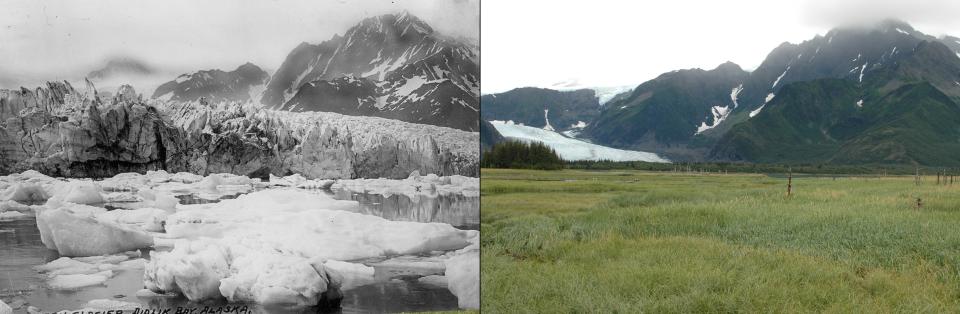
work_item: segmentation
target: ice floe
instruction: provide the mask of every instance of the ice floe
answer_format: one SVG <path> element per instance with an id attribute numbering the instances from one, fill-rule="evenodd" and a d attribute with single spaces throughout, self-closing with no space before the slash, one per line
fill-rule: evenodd
<path id="1" fill-rule="evenodd" d="M 125 254 L 107 255 L 75 258 L 63 257 L 42 265 L 33 268 L 38 271 L 46 274 L 48 278 L 47 285 L 56 290 L 74 290 L 85 287 L 104 284 L 107 280 L 114 276 L 116 271 L 128 269 L 142 269 L 145 261 L 138 257 L 139 252 L 133 251 Z"/>
<path id="2" fill-rule="evenodd" d="M 400 180 L 382 179 L 368 179 L 338 180 L 329 187 L 333 189 L 338 189 L 361 193 L 368 193 L 386 195 L 399 194 L 411 196 L 420 195 L 453 194 L 462 194 L 466 196 L 479 196 L 479 190 L 480 182 L 479 178 L 467 177 L 458 175 L 448 176 L 439 176 L 432 174 L 422 176 L 415 170 L 407 179 Z"/>
<path id="3" fill-rule="evenodd" d="M 68 204 L 59 207 L 43 209 L 37 215 L 37 224 L 43 244 L 51 249 L 57 250 L 61 256 L 87 256 L 117 253 L 142 248 L 150 247 L 153 243 L 153 237 L 143 230 L 118 223 L 99 215 L 106 214 L 106 210 L 102 208 L 78 204 Z"/>
<path id="4" fill-rule="evenodd" d="M 329 260 L 343 261 L 397 254 L 416 254 L 425 252 L 455 250 L 468 246 L 473 233 L 456 229 L 446 224 L 390 221 L 377 217 L 344 211 L 358 206 L 356 202 L 335 200 L 330 197 L 296 189 L 276 189 L 259 191 L 213 204 L 182 205 L 166 221 L 167 236 L 179 238 L 170 252 L 153 252 L 146 266 L 145 281 L 148 288 L 156 292 L 178 292 L 193 300 L 224 297 L 232 301 L 245 301 L 269 304 L 315 305 L 329 284 L 342 285 L 344 276 L 334 269 L 344 270 L 343 264 L 323 264 Z M 353 274 L 365 274 L 364 270 L 347 272 Z"/>
<path id="5" fill-rule="evenodd" d="M 447 262 L 477 247 L 478 231 L 458 230 L 449 224 L 389 220 L 362 212 L 357 201 L 336 200 L 328 193 L 309 189 L 336 189 L 373 194 L 399 194 L 431 197 L 446 194 L 479 196 L 479 179 L 460 176 L 421 175 L 415 171 L 407 179 L 309 180 L 297 174 L 283 177 L 271 176 L 268 182 L 229 174 L 198 175 L 152 171 L 145 174 L 127 173 L 100 180 L 59 179 L 28 171 L 0 178 L 0 219 L 35 216 L 43 245 L 58 252 L 63 257 L 35 268 L 47 276 L 47 285 L 53 290 L 74 290 L 101 285 L 125 270 L 142 270 L 145 289 L 136 293 L 138 297 L 150 298 L 182 295 L 191 300 L 226 299 L 231 302 L 248 302 L 297 306 L 312 305 L 342 297 L 340 291 L 391 279 L 378 279 L 378 267 L 393 267 L 416 277 L 426 276 L 423 282 L 445 287 L 450 275 L 445 273 L 450 266 L 465 269 L 457 262 L 448 266 Z M 182 198 L 210 196 L 215 203 L 181 204 Z M 118 308 L 102 302 L 90 302 L 83 309 Z M 450 290 L 462 298 L 470 293 L 452 283 Z M 152 248 L 150 260 L 139 258 L 139 249 Z"/>

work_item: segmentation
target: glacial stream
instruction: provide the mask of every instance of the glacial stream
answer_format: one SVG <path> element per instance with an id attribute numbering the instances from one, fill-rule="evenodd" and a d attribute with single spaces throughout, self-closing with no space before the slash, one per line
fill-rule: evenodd
<path id="1" fill-rule="evenodd" d="M 0 221 L 0 297 L 16 309 L 14 313 L 24 313 L 30 305 L 45 312 L 80 309 L 87 302 L 96 298 L 138 303 L 149 308 L 199 307 L 227 305 L 225 300 L 194 303 L 182 296 L 141 298 L 135 292 L 144 288 L 143 269 L 122 269 L 102 285 L 87 287 L 76 290 L 52 290 L 46 284 L 46 275 L 32 268 L 60 258 L 58 252 L 46 248 L 41 241 L 35 218 L 31 216 Z M 431 274 L 420 269 L 406 269 L 394 267 L 382 267 L 375 265 L 386 258 L 358 261 L 374 268 L 376 273 L 374 282 L 344 289 L 340 312 L 345 313 L 430 311 L 458 309 L 458 299 L 445 287 L 419 278 Z M 322 193 L 340 200 L 354 200 L 360 204 L 358 213 L 376 216 L 395 221 L 442 222 L 464 230 L 479 230 L 479 197 L 458 194 L 438 195 L 418 195 L 357 193 L 346 190 L 315 189 L 311 193 Z M 256 313 L 316 313 L 316 308 L 285 309 L 264 307 L 248 303 L 249 309 Z M 218 202 L 223 199 L 235 198 L 241 194 L 226 195 L 218 199 L 205 198 L 195 194 L 177 196 L 181 204 L 192 204 Z M 112 210 L 122 208 L 124 204 L 104 204 L 99 206 Z M 149 260 L 149 249 L 141 249 L 140 256 Z M 409 256 L 413 261 L 419 257 Z"/>

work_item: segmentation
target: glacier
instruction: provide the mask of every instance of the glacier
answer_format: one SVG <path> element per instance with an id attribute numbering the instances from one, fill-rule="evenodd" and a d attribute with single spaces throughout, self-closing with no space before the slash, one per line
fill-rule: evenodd
<path id="1" fill-rule="evenodd" d="M 539 141 L 554 149 L 564 160 L 602 160 L 627 161 L 669 162 L 670 161 L 653 153 L 617 149 L 590 143 L 564 136 L 558 133 L 538 128 L 516 124 L 511 121 L 491 121 L 491 123 L 502 136 L 528 142 Z"/>
<path id="2" fill-rule="evenodd" d="M 479 172 L 479 137 L 477 133 L 442 127 L 410 123 L 387 119 L 318 112 L 296 113 L 270 110 L 251 103 L 222 102 L 214 104 L 203 100 L 190 102 L 144 101 L 128 86 L 122 87 L 113 99 L 101 100 L 91 82 L 83 91 L 74 89 L 68 82 L 51 82 L 34 90 L 0 90 L 0 173 L 12 173 L 32 169 L 47 174 L 66 177 L 110 177 L 117 173 L 161 170 L 199 174 L 224 173 L 247 175 L 259 170 L 278 175 L 297 173 L 311 179 L 388 178 L 402 179 L 413 171 L 443 175 L 477 176 Z"/>

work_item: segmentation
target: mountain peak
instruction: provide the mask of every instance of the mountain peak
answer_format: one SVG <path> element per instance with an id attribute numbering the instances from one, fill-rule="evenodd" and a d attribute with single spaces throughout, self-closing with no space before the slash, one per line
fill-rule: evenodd
<path id="1" fill-rule="evenodd" d="M 402 37 L 410 32 L 415 32 L 420 35 L 426 35 L 431 34 L 435 31 L 428 24 L 416 16 L 405 10 L 399 13 L 386 14 L 364 19 L 358 24 L 347 31 L 344 36 L 349 37 L 354 34 L 364 34 L 393 32 Z"/>
<path id="2" fill-rule="evenodd" d="M 109 59 L 102 68 L 89 72 L 87 77 L 98 79 L 108 77 L 115 74 L 139 74 L 144 75 L 153 73 L 154 69 L 142 61 L 128 57 L 118 57 Z"/>
<path id="3" fill-rule="evenodd" d="M 735 63 L 731 61 L 726 61 L 715 68 L 713 71 L 731 71 L 742 72 L 743 70 L 740 66 Z"/>

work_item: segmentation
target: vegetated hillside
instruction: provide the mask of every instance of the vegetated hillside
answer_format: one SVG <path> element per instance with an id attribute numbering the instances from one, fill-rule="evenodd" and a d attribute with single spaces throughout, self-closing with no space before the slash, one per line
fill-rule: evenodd
<path id="1" fill-rule="evenodd" d="M 888 94 L 879 97 L 876 91 L 860 100 L 864 93 L 849 81 L 830 79 L 800 82 L 790 85 L 760 113 L 752 119 L 733 127 L 718 143 L 712 154 L 714 158 L 758 162 L 825 162 L 846 164 L 869 163 L 912 164 L 954 166 L 960 165 L 960 122 L 960 108 L 955 100 L 951 99 L 929 83 L 923 82 L 902 86 Z"/>

